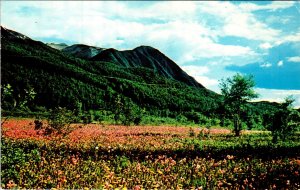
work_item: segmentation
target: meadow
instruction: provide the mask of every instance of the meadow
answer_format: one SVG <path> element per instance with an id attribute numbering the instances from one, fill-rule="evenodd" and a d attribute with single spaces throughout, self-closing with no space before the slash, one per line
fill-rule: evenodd
<path id="1" fill-rule="evenodd" d="M 230 130 L 217 128 L 206 129 L 199 127 L 169 126 L 132 126 L 89 124 L 71 124 L 72 132 L 66 135 L 56 134 L 47 135 L 43 129 L 35 130 L 34 119 L 9 119 L 2 124 L 1 155 L 1 188 L 36 188 L 59 189 L 63 188 L 74 189 L 94 188 L 101 189 L 205 189 L 300 189 L 300 136 L 298 132 L 288 140 L 274 144 L 270 133 L 266 131 L 242 131 L 241 137 L 235 137 Z"/>

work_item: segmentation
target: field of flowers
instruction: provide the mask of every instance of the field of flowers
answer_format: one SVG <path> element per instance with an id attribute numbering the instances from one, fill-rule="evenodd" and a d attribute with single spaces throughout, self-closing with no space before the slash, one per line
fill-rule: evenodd
<path id="1" fill-rule="evenodd" d="M 65 137 L 58 134 L 46 135 L 43 130 L 35 130 L 33 119 L 10 119 L 5 122 L 1 128 L 2 132 L 1 147 L 1 188 L 87 188 L 110 189 L 114 188 L 125 189 L 218 189 L 300 189 L 300 149 L 299 134 L 295 135 L 290 141 L 271 144 L 271 135 L 267 132 L 256 133 L 246 132 L 240 137 L 233 137 L 228 129 L 213 129 L 209 130 L 198 128 L 163 126 L 106 126 L 93 124 L 85 125 L 76 124 L 70 125 L 74 130 Z"/>

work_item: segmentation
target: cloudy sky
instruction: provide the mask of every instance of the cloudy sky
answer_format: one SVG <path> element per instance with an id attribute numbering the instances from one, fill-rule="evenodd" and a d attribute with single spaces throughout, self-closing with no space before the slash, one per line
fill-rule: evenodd
<path id="1" fill-rule="evenodd" d="M 77 1 L 73 2 L 53 1 L 1 1 L 1 25 L 22 33 L 36 40 L 47 42 L 67 43 L 69 45 L 76 43 L 80 43 L 107 48 L 112 47 L 120 50 L 131 49 L 141 45 L 148 45 L 158 49 L 177 63 L 189 74 L 209 89 L 219 92 L 218 84 L 220 79 L 229 77 L 238 72 L 244 74 L 252 74 L 255 78 L 257 91 L 260 95 L 259 100 L 281 101 L 290 94 L 296 98 L 295 106 L 300 107 L 300 2 L 286 1 L 275 1 L 271 2 L 265 1 L 244 2 L 190 1 L 185 2 L 173 1 L 162 2 L 156 1 L 119 1 L 95 1 L 87 2 Z"/>

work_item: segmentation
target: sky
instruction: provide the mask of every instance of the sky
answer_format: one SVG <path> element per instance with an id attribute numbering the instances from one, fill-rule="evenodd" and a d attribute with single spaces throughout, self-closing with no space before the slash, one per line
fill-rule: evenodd
<path id="1" fill-rule="evenodd" d="M 255 90 L 261 95 L 255 101 L 264 100 L 281 102 L 289 95 L 293 95 L 296 100 L 293 106 L 300 107 L 300 1 L 231 1 L 164 1 L 70 1 L 1 1 L 1 25 L 26 35 L 33 39 L 45 42 L 66 43 L 70 45 L 78 43 L 107 48 L 113 48 L 121 50 L 132 49 L 141 45 L 147 45 L 156 48 L 173 60 L 190 75 L 207 88 L 219 93 L 219 84 L 221 79 L 231 77 L 236 73 L 253 75 L 256 83 Z"/>

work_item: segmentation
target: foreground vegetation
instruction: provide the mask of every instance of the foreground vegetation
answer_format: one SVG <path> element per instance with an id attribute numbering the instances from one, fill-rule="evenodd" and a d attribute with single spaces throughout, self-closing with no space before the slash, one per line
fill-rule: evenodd
<path id="1" fill-rule="evenodd" d="M 153 127 L 149 126 L 109 126 L 72 124 L 73 131 L 65 136 L 58 134 L 45 135 L 44 129 L 36 130 L 33 120 L 11 120 L 6 121 L 2 128 L 2 138 L 1 145 L 2 153 L 1 166 L 2 188 L 103 188 L 107 189 L 114 188 L 152 189 L 187 188 L 212 189 L 298 189 L 300 184 L 299 178 L 300 166 L 300 151 L 299 132 L 290 137 L 288 141 L 272 143 L 272 138 L 269 132 L 255 132 L 243 131 L 241 137 L 234 137 L 229 130 L 215 129 L 210 130 L 198 128 L 160 126 Z"/>

